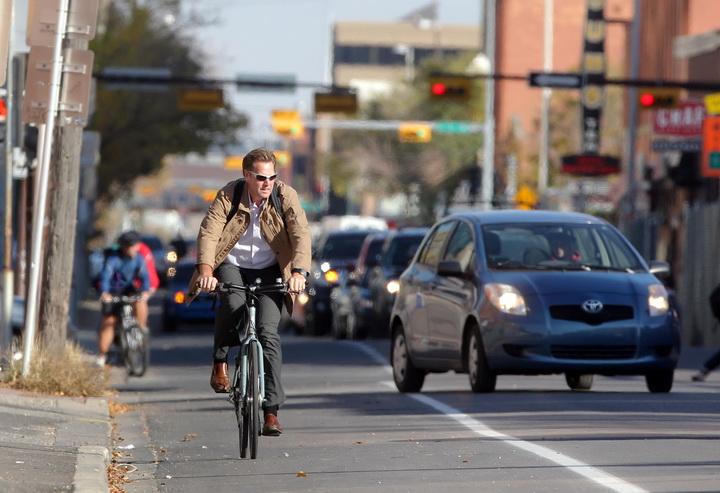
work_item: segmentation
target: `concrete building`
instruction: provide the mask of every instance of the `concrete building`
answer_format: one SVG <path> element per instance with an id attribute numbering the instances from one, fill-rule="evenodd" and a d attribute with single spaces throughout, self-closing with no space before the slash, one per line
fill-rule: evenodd
<path id="1" fill-rule="evenodd" d="M 388 92 L 393 83 L 412 78 L 414 68 L 426 58 L 436 54 L 451 56 L 467 51 L 479 52 L 481 47 L 480 30 L 476 25 L 426 25 L 407 22 L 336 22 L 333 31 L 333 54 L 332 73 L 334 84 L 353 87 L 358 90 L 361 99 L 369 97 L 378 92 Z"/>

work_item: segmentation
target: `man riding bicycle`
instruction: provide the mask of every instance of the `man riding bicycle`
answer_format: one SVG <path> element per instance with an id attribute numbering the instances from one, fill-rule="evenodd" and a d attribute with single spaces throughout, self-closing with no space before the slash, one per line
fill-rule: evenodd
<path id="1" fill-rule="evenodd" d="M 282 278 L 291 293 L 299 293 L 304 289 L 311 259 L 311 239 L 307 220 L 295 189 L 277 179 L 275 155 L 270 151 L 260 148 L 247 153 L 243 159 L 243 179 L 232 181 L 219 190 L 200 226 L 197 244 L 197 269 L 190 283 L 190 290 L 212 291 L 219 283 L 250 284 L 260 279 L 262 284 L 274 283 L 277 278 Z M 283 304 L 291 312 L 294 294 L 284 299 L 282 294 L 261 294 L 258 298 L 256 330 L 263 349 L 265 374 L 264 435 L 276 436 L 283 432 L 277 417 L 280 405 L 284 402 L 284 393 L 281 381 L 281 347 L 278 329 Z M 229 386 L 227 359 L 229 347 L 239 345 L 238 331 L 243 327 L 245 294 L 241 292 L 224 292 L 219 295 L 220 305 L 216 314 L 211 386 L 217 393 L 228 392 Z"/>
<path id="2" fill-rule="evenodd" d="M 137 320 L 147 320 L 148 307 L 147 302 L 150 290 L 150 281 L 145 261 L 142 256 L 138 254 L 140 237 L 134 230 L 121 234 L 117 241 L 120 248 L 120 255 L 108 257 L 101 273 L 99 283 L 102 317 L 98 333 L 98 353 L 97 364 L 103 367 L 114 336 L 114 328 L 117 322 L 117 305 L 112 302 L 113 296 L 136 294 L 139 290 L 141 296 L 139 300 L 133 304 L 133 310 Z M 141 282 L 138 288 L 135 283 L 136 278 Z"/>

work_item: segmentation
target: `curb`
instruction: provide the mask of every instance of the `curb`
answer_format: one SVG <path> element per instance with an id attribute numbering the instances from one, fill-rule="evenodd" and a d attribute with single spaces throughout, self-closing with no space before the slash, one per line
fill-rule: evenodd
<path id="1" fill-rule="evenodd" d="M 106 447 L 98 446 L 80 446 L 78 450 L 76 465 L 76 469 L 73 480 L 73 491 L 76 493 L 90 493 L 107 492 L 109 489 L 106 470 L 109 463 L 110 453 Z"/>

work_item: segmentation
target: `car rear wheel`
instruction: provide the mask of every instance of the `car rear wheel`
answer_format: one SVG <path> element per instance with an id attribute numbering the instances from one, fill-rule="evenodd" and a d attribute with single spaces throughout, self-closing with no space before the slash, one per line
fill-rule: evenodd
<path id="1" fill-rule="evenodd" d="M 582 374 L 570 372 L 565 373 L 565 379 L 568 386 L 571 390 L 582 391 L 590 390 L 592 386 L 593 382 L 593 374 Z"/>
<path id="2" fill-rule="evenodd" d="M 470 384 L 472 391 L 477 393 L 494 392 L 496 384 L 496 376 L 489 368 L 482 341 L 478 328 L 476 327 L 470 331 L 468 338 L 467 355 L 467 366 Z"/>
<path id="3" fill-rule="evenodd" d="M 653 372 L 645 375 L 646 383 L 648 390 L 653 393 L 666 393 L 671 391 L 673 385 L 674 375 L 674 370 L 663 370 L 661 371 Z"/>
<path id="4" fill-rule="evenodd" d="M 423 385 L 426 373 L 420 369 L 416 368 L 411 359 L 403 330 L 399 328 L 394 332 L 391 358 L 393 370 L 393 375 L 396 386 L 400 392 L 419 392 Z"/>

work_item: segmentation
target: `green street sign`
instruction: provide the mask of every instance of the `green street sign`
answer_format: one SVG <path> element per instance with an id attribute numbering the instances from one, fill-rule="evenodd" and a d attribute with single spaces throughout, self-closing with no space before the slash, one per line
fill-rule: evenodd
<path id="1" fill-rule="evenodd" d="M 720 152 L 711 152 L 709 158 L 709 167 L 712 169 L 720 169 Z"/>
<path id="2" fill-rule="evenodd" d="M 471 133 L 473 130 L 469 123 L 458 121 L 439 121 L 434 123 L 434 130 L 439 133 Z"/>

